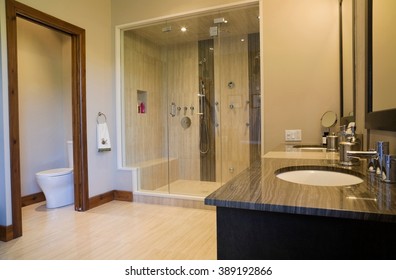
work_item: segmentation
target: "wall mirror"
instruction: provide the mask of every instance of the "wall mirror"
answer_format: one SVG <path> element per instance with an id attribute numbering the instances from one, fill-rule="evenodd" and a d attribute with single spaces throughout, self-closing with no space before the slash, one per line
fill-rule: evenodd
<path id="1" fill-rule="evenodd" d="M 396 131 L 396 95 L 394 91 L 396 87 L 396 80 L 393 75 L 396 71 L 396 54 L 394 50 L 396 49 L 396 36 L 391 36 L 394 32 L 394 27 L 396 23 L 396 1 L 392 0 L 368 0 L 367 19 L 368 19 L 367 34 L 367 83 L 366 106 L 366 112 L 365 123 L 366 129 L 371 129 L 392 131 Z"/>
<path id="2" fill-rule="evenodd" d="M 355 41 L 354 37 L 355 31 L 355 0 L 340 0 L 339 12 L 340 28 L 340 91 L 341 97 L 340 112 L 340 116 L 352 122 L 355 114 L 355 71 L 354 67 L 355 63 Z"/>

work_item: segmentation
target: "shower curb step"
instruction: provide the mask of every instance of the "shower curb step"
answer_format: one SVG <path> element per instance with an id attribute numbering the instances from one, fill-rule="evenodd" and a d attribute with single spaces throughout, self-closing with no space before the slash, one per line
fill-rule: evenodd
<path id="1" fill-rule="evenodd" d="M 214 206 L 204 204 L 204 198 L 197 197 L 197 198 L 187 196 L 179 195 L 157 194 L 153 193 L 139 192 L 133 192 L 133 202 L 152 204 L 166 205 L 179 207 L 192 208 L 210 210 L 215 210 Z"/>

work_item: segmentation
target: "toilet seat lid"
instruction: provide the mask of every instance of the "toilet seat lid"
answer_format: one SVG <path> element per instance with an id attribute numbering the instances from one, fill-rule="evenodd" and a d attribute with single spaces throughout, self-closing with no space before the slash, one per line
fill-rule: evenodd
<path id="1" fill-rule="evenodd" d="M 35 174 L 38 176 L 43 176 L 52 177 L 64 175 L 71 173 L 74 170 L 71 168 L 56 168 L 58 169 L 53 169 L 42 171 Z"/>

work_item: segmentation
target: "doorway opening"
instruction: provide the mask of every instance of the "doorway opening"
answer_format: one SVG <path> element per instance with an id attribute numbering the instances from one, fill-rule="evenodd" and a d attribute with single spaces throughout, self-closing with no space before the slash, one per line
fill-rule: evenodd
<path id="1" fill-rule="evenodd" d="M 20 151 L 19 114 L 18 95 L 18 72 L 17 49 L 17 18 L 21 18 L 31 22 L 60 32 L 71 37 L 71 74 L 72 124 L 73 152 L 74 164 L 73 168 L 74 180 L 74 205 L 76 211 L 84 211 L 89 209 L 87 150 L 86 107 L 85 48 L 85 30 L 76 26 L 49 15 L 13 0 L 6 0 L 6 12 L 8 63 L 9 105 L 10 153 L 11 185 L 12 213 L 12 237 L 15 238 L 22 236 L 21 185 Z"/>

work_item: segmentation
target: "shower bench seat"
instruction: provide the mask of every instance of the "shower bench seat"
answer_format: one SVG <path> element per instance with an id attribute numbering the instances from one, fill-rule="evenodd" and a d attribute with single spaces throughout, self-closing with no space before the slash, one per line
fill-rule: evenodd
<path id="1" fill-rule="evenodd" d="M 158 158 L 156 159 L 150 160 L 138 163 L 131 166 L 132 174 L 133 185 L 138 187 L 136 189 L 143 190 L 154 190 L 178 179 L 179 163 L 177 158 Z"/>

